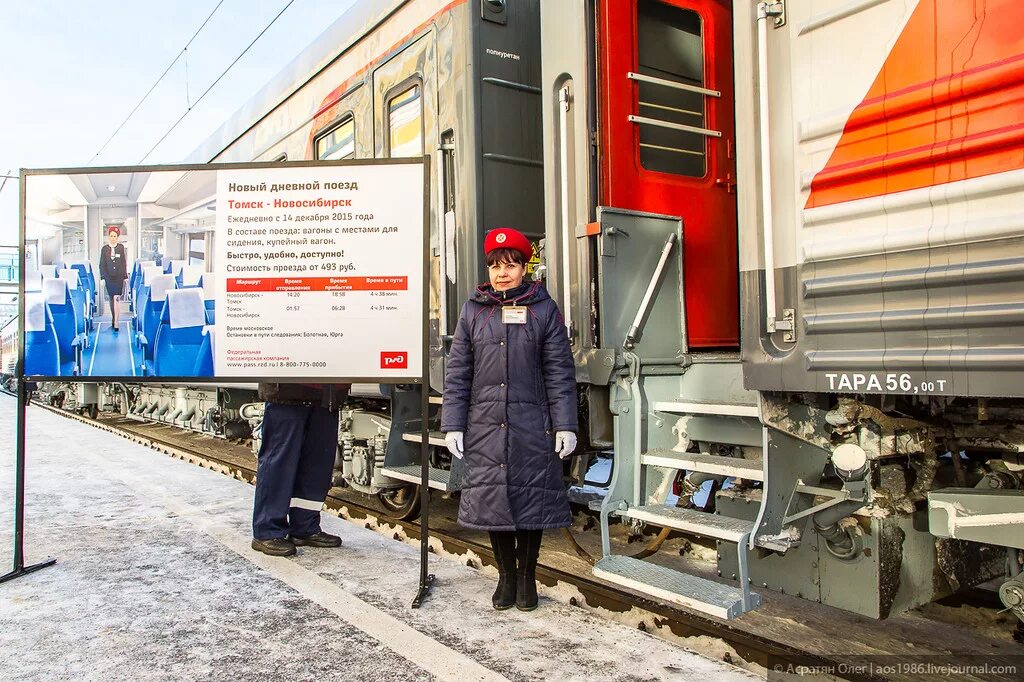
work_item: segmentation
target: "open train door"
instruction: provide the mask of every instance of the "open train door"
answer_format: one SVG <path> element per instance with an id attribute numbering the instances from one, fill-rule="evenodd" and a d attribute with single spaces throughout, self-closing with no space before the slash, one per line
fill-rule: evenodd
<path id="1" fill-rule="evenodd" d="M 690 349 L 735 348 L 739 342 L 737 217 L 735 196 L 734 111 L 731 5 L 727 0 L 600 0 L 597 22 L 600 150 L 599 167 L 599 203 L 607 207 L 682 217 L 687 341 Z"/>

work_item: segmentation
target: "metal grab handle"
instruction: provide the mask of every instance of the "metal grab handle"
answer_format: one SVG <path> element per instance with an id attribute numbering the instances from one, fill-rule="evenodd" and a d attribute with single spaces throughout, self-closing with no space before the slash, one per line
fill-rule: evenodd
<path id="1" fill-rule="evenodd" d="M 651 278 L 636 315 L 623 343 L 623 350 L 632 351 L 642 332 L 642 327 L 655 292 L 660 283 L 662 274 L 667 263 L 670 254 L 677 239 L 677 235 L 673 233 L 668 236 L 663 247 L 659 261 Z"/>

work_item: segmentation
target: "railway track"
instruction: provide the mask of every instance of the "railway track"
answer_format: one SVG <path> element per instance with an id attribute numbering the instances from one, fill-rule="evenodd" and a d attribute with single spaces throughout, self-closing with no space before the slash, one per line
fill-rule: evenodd
<path id="1" fill-rule="evenodd" d="M 711 620 L 619 589 L 586 576 L 543 563 L 537 569 L 538 579 L 549 587 L 560 583 L 575 587 L 579 594 L 570 598 L 569 603 L 575 606 L 621 613 L 633 611 L 641 629 L 657 635 L 681 638 L 704 637 L 720 640 L 734 649 L 743 660 L 767 668 L 778 665 L 837 666 L 842 660 L 807 651 L 732 627 L 728 623 Z M 119 420 L 94 419 L 44 404 L 32 403 L 39 407 L 112 433 L 172 456 L 250 483 L 255 480 L 255 470 L 234 458 L 223 456 L 212 448 L 203 451 L 151 433 L 151 425 L 123 418 Z M 329 510 L 356 522 L 363 521 L 370 529 L 380 522 L 394 528 L 396 539 L 402 539 L 396 529 L 401 529 L 407 538 L 419 541 L 421 528 L 417 522 L 400 520 L 387 516 L 386 512 L 369 506 L 355 493 L 346 495 L 342 489 L 333 488 L 325 504 Z M 432 527 L 430 537 L 440 542 L 445 552 L 469 559 L 471 552 L 485 564 L 494 565 L 494 557 L 489 545 L 453 535 Z M 882 677 L 860 676 L 849 679 L 876 680 Z"/>

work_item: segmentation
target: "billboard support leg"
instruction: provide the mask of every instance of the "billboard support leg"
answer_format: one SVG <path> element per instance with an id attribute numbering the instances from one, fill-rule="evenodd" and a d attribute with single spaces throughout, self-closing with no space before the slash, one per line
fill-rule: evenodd
<path id="1" fill-rule="evenodd" d="M 24 566 L 24 523 L 25 489 L 26 409 L 28 404 L 29 396 L 24 378 L 19 376 L 17 382 L 17 396 L 18 402 L 16 432 L 16 474 L 13 570 L 4 575 L 0 576 L 1 583 L 55 564 L 56 559 L 51 558 L 39 563 L 28 566 Z"/>
<path id="2" fill-rule="evenodd" d="M 429 564 L 429 503 L 430 499 L 429 474 L 429 383 L 428 376 L 424 376 L 421 386 L 421 469 L 420 556 L 420 573 L 418 591 L 412 603 L 412 608 L 418 608 L 429 594 L 434 582 L 434 575 L 428 572 Z"/>

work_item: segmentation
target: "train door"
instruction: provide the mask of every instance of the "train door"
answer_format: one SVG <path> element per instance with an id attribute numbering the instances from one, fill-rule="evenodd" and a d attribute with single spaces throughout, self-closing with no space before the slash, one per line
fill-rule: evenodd
<path id="1" fill-rule="evenodd" d="M 600 144 L 600 203 L 608 207 L 683 217 L 684 291 L 688 344 L 691 349 L 737 347 L 739 339 L 737 214 L 735 201 L 734 108 L 731 13 L 728 0 L 602 0 L 598 20 L 598 59 Z"/>

